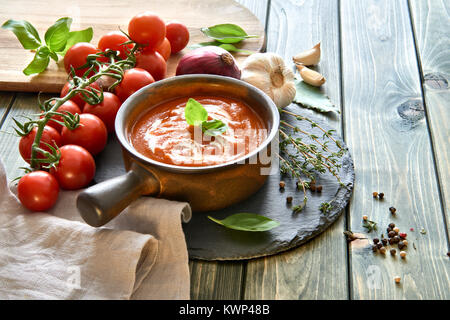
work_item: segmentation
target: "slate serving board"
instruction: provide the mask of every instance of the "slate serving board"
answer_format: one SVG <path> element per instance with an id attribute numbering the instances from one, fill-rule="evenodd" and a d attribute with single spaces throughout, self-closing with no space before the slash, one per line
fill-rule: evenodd
<path id="1" fill-rule="evenodd" d="M 323 185 L 322 193 L 307 191 L 308 201 L 307 206 L 299 213 L 293 213 L 292 206 L 302 201 L 303 197 L 302 191 L 296 189 L 295 179 L 277 173 L 270 176 L 263 187 L 247 200 L 222 210 L 204 213 L 195 212 L 190 222 L 183 225 L 190 258 L 205 260 L 235 260 L 248 259 L 271 255 L 299 246 L 322 232 L 338 219 L 349 200 L 353 189 L 354 177 L 353 162 L 349 151 L 339 160 L 342 167 L 340 171 L 340 178 L 346 187 L 341 187 L 335 178 L 330 174 L 320 175 L 316 185 Z M 280 222 L 280 226 L 269 231 L 263 232 L 247 232 L 228 229 L 209 220 L 208 215 L 221 220 L 230 214 L 247 212 L 260 214 Z M 115 137 L 110 137 L 107 147 L 96 159 L 97 165 L 96 181 L 100 182 L 125 173 L 121 153 L 121 148 Z M 312 129 L 308 122 L 295 120 L 291 117 L 282 116 L 289 122 L 298 126 L 304 130 L 312 131 L 321 138 L 321 132 L 318 128 Z M 319 119 L 312 117 L 299 107 L 292 104 L 289 109 L 294 112 L 307 116 L 315 121 L 325 130 L 331 129 L 328 125 Z M 324 214 L 318 209 L 323 202 L 330 202 L 333 206 L 328 213 Z M 287 205 L 286 196 L 293 196 L 293 205 Z M 282 192 L 278 185 L 281 180 L 285 181 L 286 185 Z M 329 146 L 332 151 L 337 151 L 337 147 L 330 142 Z M 344 142 L 336 135 L 342 146 L 346 147 Z"/>

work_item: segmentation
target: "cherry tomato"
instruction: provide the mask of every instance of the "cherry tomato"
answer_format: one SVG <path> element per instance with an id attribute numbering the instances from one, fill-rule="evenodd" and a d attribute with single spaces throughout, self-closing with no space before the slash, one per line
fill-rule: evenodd
<path id="1" fill-rule="evenodd" d="M 125 71 L 123 78 L 121 82 L 115 89 L 116 94 L 122 102 L 124 101 L 132 94 L 143 87 L 154 82 L 154 79 L 150 73 L 143 69 L 138 68 L 134 68 Z"/>
<path id="2" fill-rule="evenodd" d="M 57 200 L 59 192 L 59 186 L 57 180 L 50 173 L 43 171 L 34 171 L 25 175 L 19 180 L 17 192 L 18 192 L 18 197 L 23 206 L 32 211 L 45 211 L 53 207 Z"/>
<path id="3" fill-rule="evenodd" d="M 81 111 L 83 111 L 82 109 L 86 103 L 83 99 L 81 93 L 76 94 L 73 98 L 69 99 L 74 102 L 80 107 Z M 64 97 L 73 86 L 73 82 L 68 81 L 61 90 L 60 97 Z M 100 90 L 100 85 L 96 82 L 92 82 L 87 89 L 92 91 L 91 87 L 92 88 L 99 90 Z"/>
<path id="4" fill-rule="evenodd" d="M 85 42 L 79 42 L 71 47 L 66 53 L 64 57 L 64 64 L 66 72 L 70 74 L 71 66 L 75 69 L 76 76 L 82 76 L 88 68 L 76 69 L 87 63 L 86 59 L 88 55 L 98 53 L 99 51 L 95 46 L 89 43 Z"/>
<path id="5" fill-rule="evenodd" d="M 56 111 L 62 113 L 80 114 L 82 113 L 80 108 L 76 103 L 71 100 L 68 100 L 59 107 Z M 53 116 L 52 116 L 50 121 L 46 124 L 52 127 L 58 131 L 60 133 L 63 126 L 60 124 L 54 121 L 51 119 L 59 121 L 64 122 L 63 117 L 59 115 L 55 115 Z"/>
<path id="6" fill-rule="evenodd" d="M 171 46 L 171 52 L 174 54 L 180 51 L 185 48 L 189 41 L 189 31 L 185 25 L 175 21 L 174 22 L 170 22 L 166 24 L 166 37 L 169 41 Z"/>
<path id="7" fill-rule="evenodd" d="M 58 165 L 50 171 L 55 177 L 62 189 L 73 190 L 82 188 L 88 185 L 94 177 L 96 168 L 94 159 L 90 153 L 83 147 L 76 145 L 66 145 L 60 148 L 60 159 Z"/>
<path id="8" fill-rule="evenodd" d="M 133 47 L 133 44 L 122 45 L 129 40 L 124 34 L 118 31 L 113 31 L 106 34 L 101 37 L 98 43 L 98 47 L 101 51 L 105 51 L 108 49 L 114 50 L 120 52 L 119 56 L 123 59 L 127 59 L 127 53 L 130 52 Z"/>
<path id="9" fill-rule="evenodd" d="M 147 71 L 151 74 L 155 81 L 161 80 L 165 77 L 167 68 L 165 59 L 156 51 L 142 51 L 136 53 L 136 67 L 143 69 Z"/>
<path id="10" fill-rule="evenodd" d="M 99 104 L 95 105 L 91 105 L 86 103 L 84 107 L 84 113 L 94 114 L 100 118 L 104 123 L 109 133 L 114 131 L 115 119 L 117 113 L 121 105 L 121 101 L 115 94 L 108 92 L 104 92 L 104 96 L 103 101 Z"/>
<path id="11" fill-rule="evenodd" d="M 131 39 L 136 42 L 140 44 L 148 45 L 149 48 L 154 49 L 158 47 L 164 40 L 166 31 L 166 27 L 163 20 L 155 14 L 151 12 L 147 11 L 133 17 L 130 21 L 128 27 L 128 33 Z"/>
<path id="12" fill-rule="evenodd" d="M 171 52 L 171 46 L 169 40 L 166 38 L 165 37 L 161 45 L 156 48 L 156 51 L 161 54 L 166 61 L 170 58 Z"/>
<path id="13" fill-rule="evenodd" d="M 63 127 L 61 132 L 61 136 L 63 145 L 72 144 L 78 145 L 83 147 L 89 151 L 93 155 L 97 154 L 103 150 L 106 144 L 107 140 L 107 131 L 106 127 L 100 118 L 92 114 L 81 114 L 80 119 L 79 126 L 73 130 L 68 129 L 67 127 Z"/>
<path id="14" fill-rule="evenodd" d="M 46 125 L 43 131 L 39 147 L 44 150 L 50 152 L 51 150 L 46 144 L 51 145 L 55 147 L 61 145 L 61 136 L 57 130 L 50 126 Z M 34 127 L 26 136 L 21 137 L 19 144 L 19 151 L 22 157 L 26 162 L 30 163 L 31 155 L 32 151 L 32 145 L 34 141 L 38 128 Z M 39 151 L 37 154 L 37 159 L 41 159 L 45 158 Z"/>

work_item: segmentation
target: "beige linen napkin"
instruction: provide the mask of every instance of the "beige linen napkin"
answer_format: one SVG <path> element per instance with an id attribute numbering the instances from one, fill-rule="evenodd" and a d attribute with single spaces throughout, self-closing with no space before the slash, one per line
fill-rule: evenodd
<path id="1" fill-rule="evenodd" d="M 82 222 L 75 205 L 77 192 L 62 191 L 56 205 L 47 213 L 31 213 L 22 207 L 15 196 L 9 190 L 3 165 L 0 160 L 0 299 L 189 299 L 190 283 L 187 248 L 181 225 L 182 220 L 186 222 L 191 218 L 191 210 L 189 204 L 147 197 L 142 197 L 136 201 L 117 218 L 103 228 L 93 228 Z"/>

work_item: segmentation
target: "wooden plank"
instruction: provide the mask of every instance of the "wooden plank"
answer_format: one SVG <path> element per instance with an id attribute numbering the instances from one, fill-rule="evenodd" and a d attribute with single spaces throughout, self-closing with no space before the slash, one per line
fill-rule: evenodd
<path id="1" fill-rule="evenodd" d="M 244 275 L 245 262 L 209 262 L 196 260 L 190 261 L 191 283 L 191 299 L 205 300 L 206 299 L 240 299 L 242 295 L 242 279 Z M 246 7 L 256 15 L 264 27 L 266 18 L 267 0 L 238 0 L 239 3 Z"/>
<path id="2" fill-rule="evenodd" d="M 14 93 L 4 92 L 0 92 L 0 128 L 4 121 L 8 112 L 9 112 L 11 105 L 15 98 L 15 94 Z"/>
<path id="3" fill-rule="evenodd" d="M 345 136 L 355 162 L 356 179 L 354 192 L 350 207 L 350 224 L 353 231 L 365 232 L 362 226 L 362 216 L 366 215 L 378 223 L 379 231 L 368 235 L 369 240 L 353 241 L 351 247 L 351 290 L 353 299 L 450 299 L 448 271 L 447 241 L 429 135 L 422 107 L 421 88 L 407 1 L 374 0 L 366 1 L 350 0 L 341 2 L 342 60 L 343 97 L 345 114 Z M 384 232 L 389 222 L 393 222 L 409 236 L 408 257 L 404 260 L 389 255 L 372 254 L 368 241 Z M 386 198 L 381 201 L 372 198 L 372 191 L 384 192 Z M 397 207 L 397 214 L 394 218 L 387 209 L 391 206 Z M 395 285 L 394 276 L 401 276 L 401 285 Z M 426 234 L 418 232 L 424 227 Z"/>
<path id="4" fill-rule="evenodd" d="M 421 63 L 421 72 L 423 81 L 423 87 L 426 105 L 426 111 L 433 143 L 436 162 L 440 179 L 439 179 L 442 195 L 442 199 L 446 213 L 447 223 L 450 213 L 450 148 L 447 147 L 450 145 L 450 117 L 447 109 L 450 98 L 449 81 L 450 83 L 450 65 L 449 61 L 450 45 L 450 37 L 448 33 L 450 29 L 450 2 L 441 0 L 436 1 L 414 0 L 410 2 L 417 49 Z"/>
<path id="5" fill-rule="evenodd" d="M 348 295 L 347 275 L 347 246 L 342 233 L 345 229 L 345 217 L 341 217 L 337 222 L 321 235 L 298 248 L 282 254 L 256 260 L 248 261 L 245 285 L 245 299 L 347 299 Z M 335 104 L 340 107 L 340 74 L 338 4 L 336 1 L 294 1 L 271 0 L 267 37 L 267 50 L 280 54 L 288 64 L 292 65 L 292 56 L 309 48 L 321 41 L 322 53 L 322 58 L 318 69 L 328 78 L 325 87 L 327 93 Z M 340 118 L 332 116 L 321 116 L 339 130 L 340 126 Z"/>
<path id="6" fill-rule="evenodd" d="M 53 0 L 47 0 L 44 6 L 40 1 L 29 0 L 18 0 L 10 2 L 0 10 L 0 21 L 5 21 L 9 19 L 26 20 L 32 23 L 40 33 L 42 42 L 46 30 L 59 18 L 69 16 L 73 18 L 73 31 L 93 27 L 95 35 L 90 43 L 97 44 L 100 37 L 110 31 L 117 30 L 119 26 L 126 31 L 129 20 L 135 15 L 143 11 L 148 10 L 155 12 L 166 21 L 177 20 L 187 25 L 190 33 L 190 45 L 209 40 L 201 32 L 199 28 L 221 23 L 234 23 L 240 25 L 250 34 L 262 35 L 261 37 L 249 39 L 242 43 L 242 48 L 250 50 L 259 51 L 264 45 L 263 28 L 258 20 L 250 11 L 232 0 L 182 0 L 176 1 L 152 0 L 143 8 L 141 0 L 130 0 L 126 2 L 117 2 L 112 5 L 107 0 L 94 2 L 87 0 L 79 0 L 69 6 L 65 1 Z M 0 55 L 2 59 L 0 63 L 0 90 L 9 91 L 59 92 L 67 78 L 62 61 L 57 64 L 51 60 L 48 70 L 37 76 L 31 77 L 25 76 L 22 71 L 34 57 L 34 53 L 23 49 L 21 45 L 12 32 L 0 28 Z M 169 58 L 167 76 L 175 75 L 176 65 L 183 54 L 176 54 Z M 245 59 L 244 55 L 236 55 L 237 60 Z M 254 4 L 253 8 L 259 8 L 258 4 Z"/>

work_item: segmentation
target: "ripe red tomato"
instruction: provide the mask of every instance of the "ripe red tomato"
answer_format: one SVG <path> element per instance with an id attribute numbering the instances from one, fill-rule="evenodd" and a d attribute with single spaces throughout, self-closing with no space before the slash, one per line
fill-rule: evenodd
<path id="1" fill-rule="evenodd" d="M 114 50 L 120 52 L 119 56 L 123 59 L 127 59 L 127 53 L 130 52 L 133 47 L 133 44 L 122 45 L 129 40 L 124 34 L 118 31 L 113 31 L 106 34 L 101 37 L 98 43 L 98 47 L 101 51 L 105 51 L 108 49 Z"/>
<path id="2" fill-rule="evenodd" d="M 124 72 L 124 76 L 121 82 L 115 89 L 116 94 L 122 102 L 124 101 L 132 94 L 143 87 L 154 82 L 154 79 L 150 73 L 143 69 L 137 68 L 132 68 Z"/>
<path id="3" fill-rule="evenodd" d="M 73 190 L 82 188 L 88 185 L 94 177 L 96 168 L 94 159 L 90 153 L 84 148 L 77 145 L 66 145 L 60 148 L 60 159 L 58 165 L 50 171 L 55 177 L 62 189 Z"/>
<path id="4" fill-rule="evenodd" d="M 78 145 L 83 147 L 89 151 L 92 155 L 96 155 L 103 150 L 107 142 L 107 137 L 108 135 L 106 127 L 100 118 L 92 114 L 81 114 L 80 119 L 79 126 L 73 130 L 68 129 L 67 127 L 63 127 L 61 132 L 61 136 L 63 145 L 72 144 Z"/>
<path id="5" fill-rule="evenodd" d="M 175 21 L 174 22 L 170 22 L 166 24 L 166 37 L 169 41 L 171 46 L 171 52 L 175 54 L 185 48 L 189 41 L 189 31 L 185 25 Z"/>
<path id="6" fill-rule="evenodd" d="M 121 101 L 115 94 L 108 92 L 104 92 L 104 97 L 103 101 L 99 104 L 95 105 L 91 105 L 86 103 L 84 107 L 84 113 L 94 114 L 99 117 L 104 123 L 109 133 L 114 131 L 114 127 L 116 115 L 121 105 Z"/>
<path id="7" fill-rule="evenodd" d="M 82 113 L 80 108 L 76 103 L 71 100 L 68 100 L 59 107 L 56 111 L 62 113 L 67 113 L 76 114 L 76 113 L 80 114 Z M 54 121 L 52 121 L 52 119 L 64 122 L 63 117 L 58 115 L 55 115 L 50 118 L 51 119 L 47 124 L 47 125 L 52 127 L 58 131 L 60 133 L 63 126 L 60 124 Z"/>
<path id="8" fill-rule="evenodd" d="M 162 55 L 155 51 L 149 51 L 145 51 L 137 52 L 136 55 L 136 67 L 143 69 L 147 71 L 151 74 L 155 81 L 161 80 L 165 77 L 167 68 L 166 62 Z"/>
<path id="9" fill-rule="evenodd" d="M 133 17 L 130 21 L 128 27 L 128 33 L 131 39 L 136 42 L 140 44 L 148 45 L 149 48 L 154 49 L 158 47 L 163 41 L 165 36 L 166 31 L 166 27 L 163 20 L 155 14 L 151 12 L 147 11 Z"/>
<path id="10" fill-rule="evenodd" d="M 59 192 L 59 186 L 57 180 L 50 173 L 43 171 L 35 171 L 25 175 L 19 180 L 17 192 L 18 192 L 18 197 L 23 206 L 32 211 L 45 211 L 53 207 L 57 200 Z"/>
<path id="11" fill-rule="evenodd" d="M 44 150 L 50 152 L 51 149 L 45 144 L 51 145 L 55 147 L 61 145 L 61 136 L 57 130 L 50 126 L 46 125 L 44 128 L 41 138 L 41 141 L 39 147 Z M 34 141 L 38 128 L 34 127 L 26 136 L 21 137 L 19 144 L 19 151 L 22 157 L 26 162 L 30 163 L 32 145 Z M 41 153 L 37 153 L 37 159 L 41 159 L 45 158 Z"/>
<path id="12" fill-rule="evenodd" d="M 84 106 L 86 102 L 83 99 L 81 93 L 79 93 L 72 98 L 70 100 L 76 103 L 83 112 L 82 108 L 84 107 Z M 71 81 L 68 81 L 61 90 L 60 97 L 64 97 L 73 86 L 73 83 L 69 82 Z M 100 90 L 100 87 L 98 83 L 96 82 L 92 82 L 87 89 L 92 91 L 91 87 L 92 88 L 99 90 Z"/>
<path id="13" fill-rule="evenodd" d="M 64 64 L 66 72 L 70 74 L 71 69 L 70 66 L 74 68 L 77 76 L 82 76 L 88 68 L 76 69 L 87 63 L 86 59 L 88 55 L 98 53 L 99 51 L 95 46 L 89 43 L 85 42 L 79 42 L 71 47 L 66 53 L 64 57 Z"/>
<path id="14" fill-rule="evenodd" d="M 170 58 L 171 52 L 171 46 L 169 40 L 166 38 L 165 37 L 161 45 L 156 48 L 156 51 L 161 54 L 166 61 Z"/>

